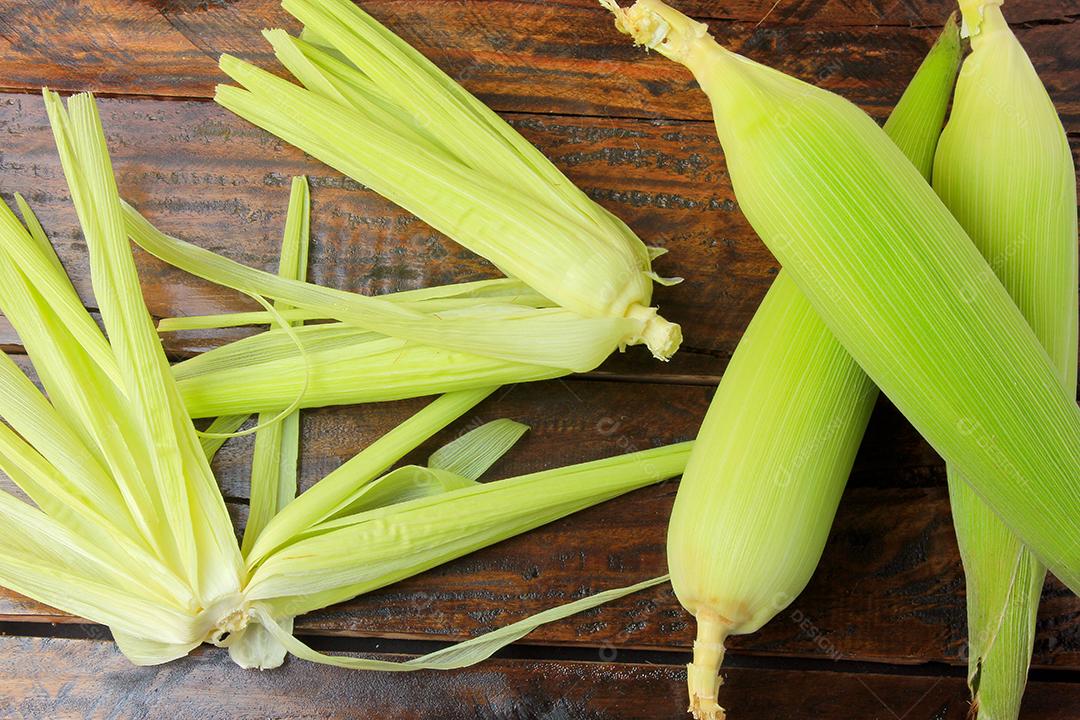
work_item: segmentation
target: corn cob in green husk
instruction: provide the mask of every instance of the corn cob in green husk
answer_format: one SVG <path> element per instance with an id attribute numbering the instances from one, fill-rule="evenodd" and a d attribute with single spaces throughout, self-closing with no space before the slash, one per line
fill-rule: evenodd
<path id="1" fill-rule="evenodd" d="M 820 319 L 787 270 L 782 270 L 750 323 L 722 379 L 700 431 L 676 498 L 668 534 L 668 561 L 673 587 L 682 605 L 695 616 L 698 628 L 688 679 L 691 711 L 704 719 L 724 716 L 718 703 L 719 669 L 727 636 L 754 632 L 789 605 L 806 585 L 819 560 L 858 447 L 879 391 Z M 959 29 L 951 21 L 920 67 L 886 125 L 886 131 L 928 178 L 960 59 Z"/>
<path id="2" fill-rule="evenodd" d="M 1080 412 L 1034 333 L 975 245 L 917 170 L 874 121 L 846 100 L 724 50 L 708 35 L 707 28 L 656 0 L 641 0 L 618 15 L 619 26 L 640 42 L 691 69 L 709 99 L 741 209 L 842 345 L 942 456 L 969 479 L 976 491 L 1041 559 L 1072 589 L 1080 588 L 1080 518 L 1067 510 L 1080 504 Z"/>
<path id="3" fill-rule="evenodd" d="M 1078 302 L 1076 192 L 1075 170 L 1067 138 L 1052 102 L 1029 59 L 1003 17 L 999 1 L 961 2 L 965 27 L 971 37 L 972 54 L 965 60 L 950 119 L 939 144 L 934 169 L 933 187 L 982 252 L 1045 347 L 1068 394 L 1076 396 Z M 978 495 L 955 465 L 949 464 L 949 486 L 955 527 L 966 574 L 968 627 L 968 681 L 973 697 L 973 714 L 988 720 L 1010 720 L 1018 717 L 1034 641 L 1037 610 L 1046 569 Z"/>

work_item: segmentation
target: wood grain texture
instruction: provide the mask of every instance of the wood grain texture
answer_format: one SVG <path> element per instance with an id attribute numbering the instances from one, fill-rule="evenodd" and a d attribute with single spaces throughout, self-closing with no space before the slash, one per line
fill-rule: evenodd
<path id="1" fill-rule="evenodd" d="M 273 272 L 276 266 L 291 175 L 308 174 L 312 187 L 311 281 L 370 294 L 494 276 L 493 267 L 382 198 L 211 103 L 102 98 L 99 103 L 122 193 L 161 227 L 240 262 Z M 614 356 L 598 372 L 604 377 L 649 377 L 655 381 L 715 383 L 779 267 L 739 212 L 712 126 L 707 123 L 515 115 L 514 124 L 592 197 L 629 223 L 646 242 L 670 250 L 656 265 L 660 273 L 684 276 L 682 285 L 656 289 L 655 298 L 667 318 L 684 324 L 685 345 L 670 364 L 657 363 L 640 346 Z M 36 95 L 0 94 L 0 195 L 23 192 L 40 217 L 86 304 L 94 308 L 84 247 L 40 99 Z M 159 317 L 257 308 L 251 300 L 183 273 L 135 251 L 150 313 Z M 169 334 L 165 347 L 176 356 L 190 355 L 243 332 Z M 9 328 L 0 324 L 0 346 L 14 347 L 17 342 Z"/>
<path id="2" fill-rule="evenodd" d="M 576 662 L 511 659 L 490 661 L 477 668 L 441 673 L 384 674 L 343 670 L 290 661 L 280 669 L 263 673 L 242 670 L 232 665 L 224 651 L 212 649 L 158 668 L 134 668 L 108 643 L 90 640 L 0 637 L 0 715 L 13 720 L 86 718 L 133 719 L 168 717 L 177 720 L 249 720 L 280 717 L 295 720 L 442 718 L 448 720 L 484 718 L 532 718 L 581 720 L 679 718 L 685 710 L 685 670 L 682 666 L 659 664 Z M 760 720 L 807 720 L 825 718 L 964 720 L 967 712 L 966 690 L 962 678 L 858 672 L 737 668 L 727 670 L 720 698 L 732 717 Z M 1021 717 L 1025 720 L 1070 720 L 1080 706 L 1080 688 L 1073 684 L 1034 681 L 1028 685 Z"/>
<path id="3" fill-rule="evenodd" d="M 610 18 L 593 0 L 548 2 L 372 0 L 362 6 L 496 108 L 505 111 L 708 120 L 708 105 L 684 71 L 657 55 L 647 56 L 614 31 Z M 220 53 L 229 52 L 268 66 L 274 65 L 259 30 L 280 26 L 294 31 L 299 25 L 272 0 L 82 0 L 57 4 L 43 0 L 1 0 L 0 7 L 0 89 L 36 89 L 45 82 L 57 89 L 178 97 L 210 97 L 214 85 L 226 79 L 215 66 Z M 676 5 L 688 12 L 726 20 L 712 25 L 719 40 L 739 52 L 841 93 L 880 116 L 889 111 L 952 7 L 932 0 L 781 2 L 763 25 L 757 24 L 773 3 L 766 0 L 740 0 L 719 3 L 697 0 Z M 1007 15 L 1018 24 L 1018 34 L 1073 131 L 1080 115 L 1080 50 L 1071 21 L 1080 15 L 1079 0 L 1009 3 Z"/>
<path id="4" fill-rule="evenodd" d="M 506 116 L 590 194 L 629 223 L 646 241 L 669 249 L 658 270 L 687 277 L 685 284 L 656 292 L 666 316 L 685 325 L 688 342 L 673 363 L 662 366 L 637 351 L 613 358 L 588 377 L 505 389 L 406 459 L 416 461 L 469 425 L 506 415 L 533 425 L 532 433 L 491 472 L 501 477 L 689 438 L 694 434 L 723 368 L 778 267 L 738 212 L 703 96 L 679 67 L 630 46 L 592 0 L 373 0 L 362 5 Z M 260 28 L 297 25 L 271 0 L 0 0 L 0 195 L 22 190 L 37 209 L 88 307 L 94 306 L 81 240 L 36 91 L 42 85 L 127 97 L 99 101 L 123 194 L 163 227 L 249 265 L 274 270 L 291 174 L 309 174 L 313 190 L 312 279 L 323 284 L 373 293 L 490 276 L 493 268 L 375 195 L 205 101 L 218 81 L 217 54 L 227 51 L 273 68 Z M 108 642 L 0 637 L 0 717 L 499 717 L 588 718 L 681 717 L 685 705 L 683 658 L 692 638 L 692 621 L 664 586 L 539 630 L 527 642 L 595 661 L 499 660 L 459 673 L 394 676 L 346 672 L 292 662 L 278 673 L 245 673 L 214 649 L 161 668 L 132 668 Z M 759 633 L 733 640 L 724 694 L 734 718 L 963 718 L 965 714 L 963 580 L 949 516 L 942 463 L 890 405 L 880 402 L 818 573 L 795 603 Z M 665 526 L 676 486 L 669 483 L 629 495 L 380 591 L 300 619 L 300 631 L 334 647 L 355 646 L 366 638 L 451 641 L 469 637 L 547 607 L 663 572 Z M 684 0 L 678 7 L 711 23 L 721 43 L 848 97 L 881 119 L 893 104 L 944 20 L 946 4 L 933 0 L 796 0 L 781 2 L 759 26 L 772 0 Z M 1010 0 L 1007 11 L 1064 118 L 1075 152 L 1080 148 L 1080 48 L 1074 40 L 1080 0 Z M 419 401 L 304 412 L 301 484 L 305 488 L 422 405 Z M 251 303 L 136 253 L 147 301 L 156 316 L 250 309 Z M 1068 672 L 1080 669 L 1080 601 L 1052 579 L 1043 593 L 1035 666 Z M 250 441 L 233 441 L 221 452 L 215 468 L 238 529 L 245 522 Z M 1075 683 L 1031 683 L 1024 717 L 1058 719 L 1080 715 L 1080 691 Z M 0 589 L 0 620 L 58 622 L 100 640 L 103 629 Z M 246 332 L 168 335 L 165 349 L 179 359 Z M 655 664 L 607 663 L 615 649 L 669 651 Z M 18 338 L 0 317 L 0 349 L 19 352 Z"/>
<path id="5" fill-rule="evenodd" d="M 940 462 L 909 428 L 884 407 L 875 416 L 819 570 L 801 598 L 757 634 L 732 640 L 732 653 L 915 663 L 931 660 L 960 664 L 965 647 L 963 583 Z M 426 639 L 463 639 L 584 595 L 664 573 L 666 523 L 677 485 L 668 482 L 618 499 L 459 560 L 418 577 L 298 620 L 304 631 L 332 635 Z M 711 388 L 582 381 L 556 381 L 505 388 L 405 460 L 422 463 L 431 451 L 465 429 L 498 417 L 509 417 L 532 425 L 530 433 L 490 472 L 498 478 L 691 438 L 711 395 Z M 531 643 L 647 649 L 689 648 L 693 626 L 668 587 L 630 597 L 535 632 Z M 422 405 L 420 400 L 305 412 L 303 432 L 302 487 L 307 487 Z M 1080 669 L 1080 602 L 1054 581 L 1046 588 L 1035 664 Z M 240 516 L 246 496 L 250 438 L 228 442 L 214 466 L 225 493 Z M 0 618 L 73 621 L 0 590 Z"/>
<path id="6" fill-rule="evenodd" d="M 102 99 L 100 106 L 123 195 L 162 227 L 241 262 L 268 270 L 275 269 L 291 175 L 309 174 L 312 187 L 312 281 L 342 288 L 374 293 L 494 276 L 491 266 L 380 197 L 219 108 L 208 103 Z M 596 199 L 631 224 L 642 237 L 671 251 L 657 263 L 658 271 L 686 276 L 683 285 L 658 289 L 655 297 L 667 316 L 686 325 L 687 358 L 662 367 L 640 348 L 633 348 L 604 371 L 611 373 L 661 370 L 676 379 L 719 372 L 776 272 L 776 263 L 738 213 L 711 125 L 626 120 L 519 116 L 515 125 Z M 8 140 L 0 151 L 0 193 L 24 192 L 48 231 L 86 304 L 94 306 L 84 248 L 39 97 L 31 95 L 0 95 L 0 131 Z M 149 310 L 156 316 L 205 313 L 255 307 L 251 300 L 196 279 L 136 252 Z M 192 336 L 168 337 L 169 349 L 179 354 L 205 349 L 208 335 Z"/>

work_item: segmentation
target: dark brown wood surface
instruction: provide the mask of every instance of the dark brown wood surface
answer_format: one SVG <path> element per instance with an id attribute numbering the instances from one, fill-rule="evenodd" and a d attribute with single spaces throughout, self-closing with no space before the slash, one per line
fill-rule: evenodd
<path id="1" fill-rule="evenodd" d="M 961 662 L 964 650 L 962 573 L 951 526 L 942 469 L 933 454 L 888 405 L 882 404 L 875 420 L 876 438 L 861 453 L 819 572 L 800 599 L 759 633 L 731 641 L 740 652 L 813 658 L 836 657 L 897 663 Z M 583 595 L 664 573 L 664 525 L 677 485 L 670 483 L 644 490 L 480 552 L 419 577 L 300 619 L 303 629 L 320 634 L 462 639 Z M 463 420 L 466 425 L 505 416 L 532 424 L 531 433 L 492 470 L 492 478 L 525 473 L 559 462 L 579 462 L 692 437 L 692 426 L 706 409 L 712 388 L 644 383 L 568 381 L 561 383 L 522 385 L 498 393 Z M 529 641 L 587 646 L 605 643 L 657 650 L 688 646 L 690 624 L 668 587 L 618 600 L 604 608 L 534 632 Z M 415 401 L 308 412 L 305 416 L 301 488 L 310 485 L 426 401 Z M 1046 589 L 1036 660 L 1037 666 L 1080 668 L 1080 623 L 1074 598 L 1055 581 Z M 226 496 L 239 505 L 246 501 L 250 440 L 227 443 L 214 465 Z M 0 591 L 0 619 L 79 622 L 5 591 Z M 451 427 L 409 457 L 418 463 L 457 430 Z M 817 630 L 809 634 L 801 621 L 808 617 Z M 891 457 L 898 451 L 907 463 L 901 466 Z M 655 408 L 649 417 L 642 416 L 639 407 Z"/>
<path id="2" fill-rule="evenodd" d="M 363 6 L 496 108 L 506 111 L 708 120 L 708 103 L 691 85 L 688 74 L 657 55 L 648 57 L 616 33 L 606 12 L 593 0 L 531 1 L 372 0 Z M 0 65 L 0 87 L 36 90 L 44 81 L 59 89 L 192 98 L 211 96 L 215 84 L 226 79 L 216 67 L 218 54 L 226 52 L 269 64 L 273 57 L 259 33 L 264 27 L 298 28 L 297 22 L 270 0 L 102 0 L 56 3 L 45 0 L 6 0 L 0 19 L 8 49 Z M 717 37 L 736 50 L 844 94 L 878 113 L 886 112 L 954 5 L 930 0 L 782 0 L 766 19 L 772 0 L 699 1 L 679 5 L 708 18 Z M 1068 119 L 1076 118 L 1080 48 L 1072 41 L 1077 5 L 1069 0 L 1009 4 L 1009 16 L 1023 22 L 1019 35 Z"/>
<path id="3" fill-rule="evenodd" d="M 494 660 L 473 668 L 448 673 L 366 674 L 296 663 L 268 673 L 245 672 L 230 663 L 224 651 L 210 648 L 160 668 L 134 668 L 109 644 L 83 639 L 21 637 L 0 639 L 0 716 L 17 720 L 130 717 L 184 720 L 243 720 L 281 716 L 295 720 L 448 718 L 561 718 L 576 720 L 678 718 L 685 709 L 685 667 L 676 663 L 611 663 L 525 659 Z M 962 678 L 922 674 L 888 675 L 863 667 L 834 671 L 740 666 L 727 671 L 725 704 L 732 717 L 777 720 L 796 718 L 859 718 L 863 720 L 894 720 L 899 717 L 964 720 L 968 707 Z M 1069 720 L 1080 696 L 1077 685 L 1034 681 L 1029 684 L 1023 720 Z M 55 658 L 46 669 L 39 659 Z M 407 707 L 401 697 L 413 699 Z"/>
<path id="4" fill-rule="evenodd" d="M 638 348 L 613 358 L 588 376 L 500 390 L 460 423 L 511 416 L 534 429 L 490 474 L 495 478 L 691 438 L 737 341 L 778 268 L 738 211 L 704 99 L 684 71 L 623 41 L 593 0 L 375 0 L 362 5 L 497 109 L 593 197 L 627 221 L 647 242 L 669 248 L 658 269 L 687 279 L 655 294 L 666 316 L 684 324 L 687 344 L 671 364 L 659 365 Z M 379 197 L 206 101 L 219 81 L 216 56 L 227 51 L 274 68 L 259 30 L 297 25 L 271 0 L 0 0 L 0 195 L 23 192 L 38 212 L 89 309 L 94 307 L 85 254 L 37 89 L 96 90 L 123 194 L 163 228 L 252 266 L 274 269 L 291 174 L 309 174 L 313 201 L 312 280 L 369 294 L 491 276 L 490 266 Z M 452 674 L 380 675 L 331 670 L 293 661 L 274 673 L 244 673 L 216 650 L 158 669 L 135 669 L 122 659 L 97 627 L 0 589 L 0 631 L 23 636 L 0 639 L 0 717 L 645 717 L 680 717 L 692 623 L 665 586 L 538 630 L 507 658 Z M 819 571 L 797 601 L 758 634 L 733 640 L 724 695 L 735 718 L 959 718 L 964 716 L 964 590 L 940 460 L 887 402 L 876 410 Z M 665 524 L 676 486 L 669 483 L 629 495 L 354 601 L 303 617 L 298 631 L 334 649 L 412 653 L 403 642 L 460 640 L 564 601 L 662 573 Z M 676 4 L 708 22 L 721 40 L 740 51 L 843 94 L 881 119 L 888 113 L 952 5 L 928 0 L 782 0 L 767 16 L 772 0 L 691 1 Z M 1075 150 L 1080 149 L 1080 45 L 1076 41 L 1077 0 L 1010 0 L 1007 11 L 1058 107 Z M 1080 716 L 1080 602 L 1052 578 L 1044 594 L 1025 718 Z M 423 404 L 419 401 L 305 412 L 301 487 L 307 487 Z M 136 251 L 148 305 L 158 317 L 251 308 L 248 300 L 180 273 Z M 249 441 L 227 443 L 214 465 L 237 522 L 245 517 Z M 181 359 L 242 332 L 169 335 L 165 348 Z M 19 339 L 0 317 L 0 347 L 19 356 Z M 416 462 L 459 430 L 454 426 L 407 458 Z"/>

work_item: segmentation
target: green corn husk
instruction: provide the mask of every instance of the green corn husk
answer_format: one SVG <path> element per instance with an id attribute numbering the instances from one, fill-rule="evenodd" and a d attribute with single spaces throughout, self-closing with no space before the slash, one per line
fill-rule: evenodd
<path id="1" fill-rule="evenodd" d="M 676 595 L 697 622 L 694 658 L 687 671 L 691 711 L 699 718 L 724 718 L 718 702 L 719 672 L 727 636 L 754 632 L 788 606 L 805 587 L 818 563 L 842 493 L 879 391 L 819 318 L 786 269 L 782 270 L 750 323 L 723 376 L 700 431 L 676 498 L 668 531 L 668 565 Z M 886 132 L 928 177 L 937 143 L 961 58 L 957 26 L 951 20 L 921 66 L 886 124 Z"/>
<path id="2" fill-rule="evenodd" d="M 413 291 L 406 291 L 384 295 L 383 299 L 395 301 L 408 308 L 429 314 L 471 307 L 493 300 L 533 308 L 554 307 L 553 303 L 519 281 L 508 278 L 503 278 L 450 285 Z M 252 325 L 274 324 L 275 318 L 265 311 L 225 313 L 202 316 L 188 316 L 165 318 L 158 322 L 158 332 L 228 328 Z M 323 313 L 296 308 L 279 311 L 277 315 L 290 322 L 298 322 L 318 320 L 325 321 L 333 319 Z"/>
<path id="3" fill-rule="evenodd" d="M 222 56 L 221 68 L 243 87 L 219 86 L 214 99 L 229 110 L 297 146 L 391 200 L 560 305 L 584 317 L 616 320 L 620 332 L 610 350 L 623 345 L 645 344 L 661 360 L 672 356 L 681 339 L 679 328 L 660 317 L 650 305 L 653 281 L 661 281 L 650 268 L 654 254 L 626 225 L 592 201 L 514 129 L 414 49 L 347 0 L 286 0 L 282 6 L 304 24 L 309 43 L 278 30 L 265 32 L 279 60 L 304 84 L 300 87 L 230 56 Z"/>
<path id="4" fill-rule="evenodd" d="M 273 413 L 295 401 L 303 408 L 385 401 L 553 378 L 569 374 L 569 370 L 499 360 L 375 335 L 335 323 L 337 327 L 314 325 L 296 332 L 305 346 L 305 355 L 297 354 L 295 346 L 271 348 L 265 355 L 260 352 L 268 347 L 263 334 L 229 344 L 173 366 L 185 407 L 193 418 L 248 411 Z M 256 350 L 248 359 L 251 365 L 245 365 L 245 351 Z M 308 341 L 323 349 L 311 350 Z M 333 337 L 337 330 L 343 338 Z M 221 350 L 229 354 L 213 355 Z"/>
<path id="5" fill-rule="evenodd" d="M 248 554 L 256 539 L 273 517 L 294 499 L 296 491 L 296 476 L 299 447 L 299 413 L 294 411 L 275 423 L 275 416 L 264 414 L 259 416 L 257 424 L 263 428 L 256 433 L 253 460 L 249 515 L 241 546 L 242 553 Z M 307 181 L 301 177 L 293 180 L 289 209 L 279 265 L 279 275 L 299 280 L 305 280 L 308 258 L 309 208 Z M 276 311 L 288 311 L 289 307 L 278 304 Z"/>
<path id="6" fill-rule="evenodd" d="M 560 307 L 528 307 L 512 302 L 493 301 L 429 315 L 386 296 L 368 296 L 281 277 L 242 265 L 164 233 L 153 226 L 126 202 L 122 208 L 129 239 L 163 261 L 210 281 L 256 297 L 266 297 L 368 330 L 421 344 L 517 363 L 559 368 L 566 372 L 591 370 L 607 358 L 637 321 L 626 318 L 586 317 Z M 455 287 L 428 289 L 437 298 Z"/>
<path id="7" fill-rule="evenodd" d="M 243 564 L 226 509 L 190 421 L 181 405 L 150 317 L 143 304 L 96 109 L 89 96 L 75 96 L 66 111 L 55 94 L 45 93 L 45 103 L 89 252 L 94 291 L 109 340 L 97 329 L 41 238 L 31 240 L 7 209 L 3 208 L 4 291 L 0 304 L 21 337 L 48 395 L 48 401 L 23 376 L 0 392 L 0 414 L 23 439 L 9 444 L 0 464 L 34 501 L 36 509 L 2 493 L 5 546 L 0 551 L 0 577 L 5 586 L 60 608 L 108 624 L 128 655 L 138 661 L 171 659 L 187 653 L 212 631 L 219 610 L 239 597 Z"/>
<path id="8" fill-rule="evenodd" d="M 342 513 L 346 516 L 478 485 L 476 481 L 497 460 L 517 442 L 528 429 L 526 425 L 503 419 L 487 423 L 465 434 L 434 453 L 429 460 L 428 467 L 410 466 L 401 467 L 364 486 Z M 252 469 L 251 515 L 245 530 L 243 547 L 245 556 L 250 556 L 250 547 L 274 514 L 281 511 L 296 494 L 298 438 L 286 429 L 280 439 L 271 433 L 275 429 L 287 424 L 288 418 L 284 422 L 272 425 L 257 434 Z M 292 634 L 293 615 L 281 615 L 274 619 L 274 629 L 260 622 L 250 623 L 228 640 L 230 658 L 243 668 L 271 669 L 282 665 L 288 651 L 280 636 Z M 269 508 L 268 517 L 259 518 L 256 508 L 274 501 L 279 503 Z"/>
<path id="9" fill-rule="evenodd" d="M 481 485 L 471 479 L 520 436 L 520 429 L 502 422 L 483 427 L 437 453 L 426 468 L 403 468 L 382 476 L 388 467 L 483 399 L 492 388 L 443 395 L 286 505 L 280 482 L 293 470 L 289 453 L 260 441 L 259 454 L 279 459 L 279 469 L 253 479 L 253 489 L 282 509 L 253 536 L 249 553 L 242 554 L 208 462 L 218 443 L 201 444 L 185 410 L 141 294 L 100 120 L 90 95 L 75 95 L 65 109 L 57 95 L 45 91 L 45 102 L 89 252 L 93 285 L 107 337 L 87 313 L 27 207 L 27 229 L 0 203 L 0 308 L 18 332 L 47 392 L 40 392 L 5 353 L 0 356 L 0 465 L 33 504 L 0 490 L 0 584 L 52 606 L 110 626 L 120 650 L 136 664 L 157 664 L 184 656 L 204 642 L 239 647 L 237 661 L 266 667 L 280 660 L 282 648 L 317 661 L 381 670 L 445 669 L 475 663 L 538 625 L 665 581 L 665 576 L 575 601 L 407 664 L 346 660 L 316 654 L 287 633 L 288 619 L 309 608 L 316 608 L 392 582 L 617 495 L 680 474 L 689 453 L 689 442 Z M 218 434 L 227 433 L 242 421 L 233 415 L 212 423 Z"/>
<path id="10" fill-rule="evenodd" d="M 263 413 L 258 416 L 251 471 L 248 519 L 242 536 L 241 551 L 246 557 L 257 538 L 273 517 L 295 498 L 297 489 L 297 475 L 300 447 L 300 416 L 298 410 L 281 417 Z M 289 205 L 279 263 L 279 275 L 298 280 L 306 279 L 308 260 L 310 220 L 309 190 L 305 177 L 295 177 L 292 182 Z M 281 666 L 288 652 L 262 625 L 254 625 L 239 633 L 229 644 L 229 655 L 239 667 L 263 670 Z M 277 624 L 284 633 L 291 634 L 294 626 L 292 617 L 277 619 Z M 291 308 L 278 303 L 273 312 L 279 317 Z"/>
<path id="11" fill-rule="evenodd" d="M 975 490 L 1044 563 L 1073 590 L 1080 589 L 1080 517 L 1066 510 L 1080 504 L 1080 407 L 1064 389 L 1044 349 L 985 259 L 923 178 L 871 118 L 846 100 L 722 49 L 704 27 L 656 0 L 642 0 L 620 15 L 620 26 L 641 42 L 689 68 L 711 100 L 718 133 L 741 209 L 837 339 L 933 447 L 970 480 Z"/>
<path id="12" fill-rule="evenodd" d="M 509 361 L 402 340 L 340 322 L 325 322 L 286 333 L 281 327 L 216 348 L 172 366 L 190 416 L 199 417 L 248 411 L 274 412 L 295 403 L 302 408 L 392 400 L 558 377 L 568 374 L 570 369 Z M 380 297 L 425 315 L 480 308 L 489 303 L 542 309 L 551 307 L 551 302 L 515 280 L 498 279 L 394 293 Z M 274 322 L 266 311 L 192 317 L 170 318 L 159 322 L 159 332 L 215 328 Z M 288 321 L 326 320 L 328 316 L 319 311 L 287 309 L 278 314 Z M 298 352 L 297 339 L 304 351 Z"/>
<path id="13" fill-rule="evenodd" d="M 299 540 L 254 563 L 254 570 L 246 591 L 247 600 L 266 609 L 273 616 L 304 613 L 373 590 L 570 513 L 637 486 L 641 487 L 682 473 L 691 443 L 683 443 L 593 462 L 491 482 L 318 523 Z M 497 522 L 474 523 L 470 520 L 496 495 L 503 509 Z M 544 510 L 534 505 L 537 495 L 543 499 Z M 414 551 L 402 554 L 403 543 Z M 456 517 L 456 525 L 445 520 Z"/>
<path id="14" fill-rule="evenodd" d="M 183 398 L 192 418 L 246 411 L 274 412 L 294 402 L 303 408 L 382 401 L 551 378 L 569 374 L 569 369 L 514 362 L 405 341 L 340 322 L 310 325 L 289 333 L 279 328 L 224 345 L 172 366 Z M 496 280 L 426 289 L 381 296 L 425 314 L 480 307 L 490 302 L 542 309 L 550 303 L 515 281 Z M 170 329 L 217 327 L 272 320 L 266 313 L 243 313 L 195 318 L 178 318 L 164 325 Z M 282 318 L 324 319 L 323 313 L 284 311 Z M 304 352 L 296 351 L 298 339 Z"/>
<path id="15" fill-rule="evenodd" d="M 988 261 L 1045 347 L 1059 374 L 1060 383 L 1074 398 L 1076 392 L 1078 304 L 1076 190 L 1075 170 L 1067 137 L 1051 101 L 1032 64 L 1003 17 L 998 1 L 962 3 L 965 25 L 971 36 L 972 53 L 965 61 L 949 121 L 937 152 L 933 187 Z M 953 518 L 966 575 L 968 630 L 968 681 L 973 697 L 973 716 L 994 720 L 1018 718 L 1034 641 L 1037 611 L 1046 569 L 977 495 L 953 465 L 949 465 L 949 484 Z"/>

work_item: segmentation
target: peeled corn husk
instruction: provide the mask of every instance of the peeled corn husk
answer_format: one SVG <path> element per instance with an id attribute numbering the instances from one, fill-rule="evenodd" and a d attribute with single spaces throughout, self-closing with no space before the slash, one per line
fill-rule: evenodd
<path id="1" fill-rule="evenodd" d="M 962 3 L 965 29 L 971 34 L 972 53 L 965 61 L 950 117 L 935 158 L 934 189 L 986 257 L 1052 359 L 1062 385 L 1074 398 L 1076 392 L 1078 304 L 1076 190 L 1075 170 L 1069 144 L 1053 104 L 1030 61 L 1003 17 L 999 2 Z M 1018 718 L 1035 636 L 1037 611 L 1046 569 L 977 494 L 958 470 L 949 465 L 949 485 L 954 523 L 965 570 L 968 626 L 968 682 L 973 696 L 973 715 L 996 720 Z"/>
<path id="2" fill-rule="evenodd" d="M 427 314 L 472 307 L 484 302 L 495 301 L 537 308 L 555 306 L 552 302 L 519 281 L 509 278 L 500 278 L 390 293 L 382 297 Z M 274 324 L 276 318 L 266 311 L 232 312 L 200 316 L 184 316 L 164 318 L 157 323 L 159 332 L 229 328 L 253 325 Z M 333 320 L 324 313 L 293 308 L 278 311 L 277 315 L 290 322 Z"/>
<path id="3" fill-rule="evenodd" d="M 588 318 L 613 320 L 619 332 L 609 351 L 624 345 L 645 344 L 659 359 L 668 359 L 682 341 L 679 327 L 665 320 L 651 307 L 652 283 L 661 280 L 651 269 L 653 254 L 625 224 L 591 200 L 513 128 L 415 50 L 348 0 L 286 0 L 282 6 L 304 24 L 306 41 L 276 29 L 265 33 L 279 59 L 303 85 L 296 85 L 226 54 L 220 67 L 242 87 L 219 86 L 215 98 L 219 104 L 302 149 L 391 200 L 567 310 Z"/>
<path id="4" fill-rule="evenodd" d="M 236 661 L 264 668 L 280 661 L 281 647 L 318 661 L 379 670 L 446 669 L 476 662 L 540 624 L 667 580 L 661 577 L 580 600 L 409 663 L 343 660 L 312 652 L 287 632 L 290 617 L 392 582 L 630 490 L 680 474 L 690 449 L 688 442 L 480 485 L 464 475 L 481 472 L 520 431 L 501 425 L 472 436 L 468 448 L 452 444 L 425 467 L 384 472 L 421 443 L 480 402 L 493 387 L 443 395 L 289 503 L 269 482 L 283 483 L 294 464 L 282 444 L 262 445 L 266 459 L 277 458 L 279 470 L 253 479 L 253 491 L 267 492 L 276 514 L 254 531 L 247 552 L 242 552 L 208 462 L 218 443 L 201 444 L 185 409 L 140 292 L 121 205 L 96 107 L 90 95 L 76 95 L 65 108 L 57 94 L 44 92 L 64 171 L 88 247 L 95 295 L 105 328 L 104 334 L 83 307 L 36 221 L 28 215 L 26 229 L 5 204 L 0 207 L 0 308 L 18 332 L 48 395 L 41 393 L 5 353 L 0 356 L 0 465 L 32 502 L 0 490 L 0 584 L 59 609 L 109 626 L 122 652 L 136 664 L 152 665 L 181 657 L 205 642 L 222 646 L 239 645 Z M 220 436 L 241 422 L 231 415 L 212 424 Z M 254 632 L 265 633 L 265 640 L 243 642 Z"/>
<path id="5" fill-rule="evenodd" d="M 570 369 L 510 361 L 413 342 L 369 331 L 344 322 L 326 322 L 296 329 L 292 334 L 277 328 L 221 346 L 172 366 L 190 416 L 201 417 L 250 411 L 273 412 L 294 403 L 303 408 L 392 400 L 557 377 L 568 374 Z M 385 296 L 425 314 L 480 307 L 491 302 L 542 308 L 549 303 L 516 281 L 496 280 L 440 288 L 449 297 L 427 297 L 413 301 L 401 299 L 414 296 L 414 290 Z M 169 330 L 227 326 L 272 321 L 265 312 L 176 319 L 158 324 Z M 325 319 L 321 313 L 284 311 L 283 318 Z"/>
<path id="6" fill-rule="evenodd" d="M 514 302 L 490 302 L 431 314 L 384 296 L 368 296 L 282 277 L 251 268 L 160 231 L 130 205 L 122 205 L 125 224 L 130 239 L 151 254 L 172 265 L 217 284 L 229 287 L 254 297 L 266 297 L 373 332 L 418 343 L 520 364 L 541 365 L 569 372 L 591 370 L 607 358 L 637 321 L 627 318 L 586 317 L 558 306 L 530 307 Z"/>
<path id="7" fill-rule="evenodd" d="M 0 575 L 4 585 L 50 605 L 109 625 L 125 652 L 137 662 L 162 661 L 184 655 L 213 633 L 223 611 L 239 600 L 244 566 L 226 508 L 193 428 L 181 403 L 151 320 L 143 304 L 134 265 L 119 211 L 119 200 L 95 106 L 88 95 L 73 97 L 66 111 L 57 95 L 45 92 L 45 102 L 64 170 L 89 252 L 94 291 L 108 340 L 84 311 L 59 265 L 46 256 L 45 244 L 29 237 L 5 206 L 3 243 L 5 277 L 2 310 L 19 334 L 48 395 L 47 400 L 22 376 L 0 391 L 0 414 L 21 437 L 0 460 L 5 471 L 35 501 L 36 509 L 2 492 L 5 546 Z M 45 495 L 42 480 L 53 486 Z"/>

